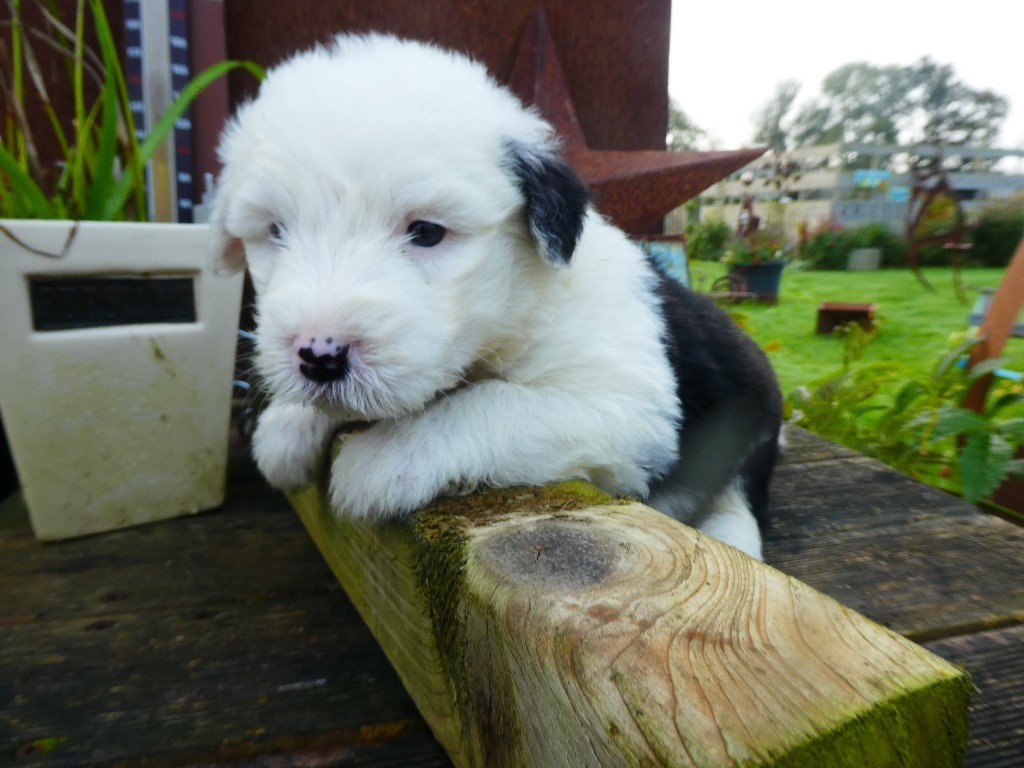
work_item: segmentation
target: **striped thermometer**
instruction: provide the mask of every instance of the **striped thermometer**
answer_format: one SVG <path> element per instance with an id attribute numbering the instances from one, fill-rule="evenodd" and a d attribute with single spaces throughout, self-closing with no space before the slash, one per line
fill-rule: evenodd
<path id="1" fill-rule="evenodd" d="M 131 108 L 139 141 L 146 137 L 148 129 L 168 107 L 189 79 L 188 0 L 124 0 L 125 73 Z M 174 130 L 154 156 L 147 171 L 148 213 L 151 221 L 192 222 L 195 190 L 193 172 L 191 116 L 189 110 L 176 122 Z"/>

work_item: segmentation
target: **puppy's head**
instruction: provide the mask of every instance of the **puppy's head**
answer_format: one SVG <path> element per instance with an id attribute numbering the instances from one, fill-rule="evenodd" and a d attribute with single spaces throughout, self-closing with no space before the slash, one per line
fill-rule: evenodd
<path id="1" fill-rule="evenodd" d="M 570 262 L 587 213 L 586 189 L 556 153 L 550 126 L 492 81 L 481 66 L 463 57 L 422 44 L 382 36 L 342 37 L 330 45 L 301 54 L 269 72 L 255 100 L 242 107 L 226 129 L 219 148 L 223 165 L 212 217 L 215 256 L 224 267 L 249 269 L 257 292 L 257 364 L 273 396 L 310 402 L 354 418 L 379 420 L 419 410 L 439 393 L 458 385 L 471 369 L 501 350 L 555 271 Z"/>

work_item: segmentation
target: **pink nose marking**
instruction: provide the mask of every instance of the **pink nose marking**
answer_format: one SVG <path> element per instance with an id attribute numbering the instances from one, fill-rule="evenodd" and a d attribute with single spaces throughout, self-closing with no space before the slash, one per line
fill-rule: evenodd
<path id="1" fill-rule="evenodd" d="M 339 354 L 346 345 L 333 337 L 329 336 L 325 338 L 310 337 L 307 343 L 301 343 L 306 340 L 300 340 L 296 343 L 301 347 L 308 347 L 315 356 L 334 355 Z"/>
<path id="2" fill-rule="evenodd" d="M 348 374 L 350 368 L 349 361 L 349 345 L 331 335 L 326 337 L 299 337 L 293 343 L 293 350 L 299 359 L 299 371 L 305 378 L 318 383 L 324 383 L 344 379 Z"/>

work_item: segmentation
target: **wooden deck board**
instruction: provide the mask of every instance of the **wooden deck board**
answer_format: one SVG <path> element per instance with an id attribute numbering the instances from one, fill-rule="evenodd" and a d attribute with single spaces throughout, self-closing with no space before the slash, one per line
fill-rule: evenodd
<path id="1" fill-rule="evenodd" d="M 74 766 L 84 764 L 148 765 L 359 766 L 438 768 L 451 765 L 422 722 L 385 659 L 282 496 L 268 490 L 245 461 L 234 465 L 228 505 L 217 512 L 60 544 L 42 545 L 33 540 L 24 516 L 8 504 L 0 512 L 0 765 Z M 776 524 L 766 540 L 767 561 L 874 619 L 919 639 L 936 638 L 926 646 L 972 671 L 978 689 L 967 765 L 973 768 L 1019 765 L 1024 737 L 1024 586 L 1024 530 L 979 512 L 955 498 L 919 484 L 849 450 L 794 429 L 772 492 Z"/>
<path id="2" fill-rule="evenodd" d="M 1024 581 L 1013 576 L 1024 571 L 1024 529 L 982 512 L 943 491 L 919 483 L 867 457 L 833 458 L 794 464 L 789 456 L 779 468 L 772 490 L 774 526 L 765 539 L 766 561 L 911 639 L 922 640 L 1024 622 Z M 793 429 L 798 441 L 820 440 Z"/>
<path id="3" fill-rule="evenodd" d="M 232 484 L 228 505 L 221 511 L 59 544 L 40 545 L 33 540 L 26 521 L 8 508 L 0 529 L 0 764 L 50 766 L 120 763 L 146 766 L 234 763 L 275 765 L 281 754 L 295 754 L 296 764 L 448 767 L 451 763 L 431 735 L 383 654 L 283 498 L 250 476 Z"/>
<path id="4" fill-rule="evenodd" d="M 977 689 L 972 708 L 971 731 L 965 763 L 973 768 L 1019 768 L 1024 762 L 1024 625 L 945 639 L 925 644 L 928 649 L 968 670 Z"/>

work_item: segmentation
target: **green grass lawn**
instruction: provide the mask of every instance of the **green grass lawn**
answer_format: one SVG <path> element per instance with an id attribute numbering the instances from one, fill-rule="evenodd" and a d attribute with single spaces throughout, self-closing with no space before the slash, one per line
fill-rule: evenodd
<path id="1" fill-rule="evenodd" d="M 883 270 L 875 272 L 816 272 L 796 270 L 789 266 L 783 274 L 779 303 L 773 307 L 746 302 L 730 307 L 746 316 L 752 336 L 767 350 L 786 394 L 799 385 L 808 385 L 842 366 L 843 348 L 840 339 L 815 334 L 817 306 L 824 301 L 871 302 L 878 306 L 879 331 L 866 347 L 861 362 L 898 361 L 924 371 L 930 371 L 948 347 L 951 334 L 964 330 L 977 289 L 997 287 L 1003 273 L 1002 269 L 964 269 L 961 276 L 969 294 L 968 305 L 959 303 L 953 284 L 952 270 L 948 268 L 931 268 L 924 271 L 935 290 L 929 293 L 909 270 Z M 706 262 L 691 262 L 691 273 L 695 287 L 706 290 L 712 281 L 725 272 L 721 264 Z M 1022 348 L 1016 345 L 1009 350 L 1015 355 Z"/>
<path id="2" fill-rule="evenodd" d="M 960 274 L 968 295 L 965 303 L 959 303 L 950 268 L 931 268 L 925 273 L 934 290 L 926 290 L 908 269 L 871 272 L 811 272 L 787 267 L 782 278 L 779 302 L 775 307 L 748 302 L 727 306 L 768 354 L 787 397 L 803 384 L 810 390 L 790 400 L 794 422 L 889 464 L 921 480 L 976 500 L 985 499 L 1011 468 L 1013 449 L 1024 437 L 1024 387 L 1001 378 L 991 392 L 988 403 L 1000 405 L 984 419 L 957 409 L 966 380 L 950 374 L 935 379 L 936 366 L 954 344 L 951 336 L 962 334 L 979 288 L 996 288 L 1003 276 L 1003 269 L 966 269 Z M 834 378 L 843 366 L 844 342 L 830 335 L 816 335 L 817 306 L 824 301 L 876 303 L 878 328 L 851 366 L 851 375 Z M 692 283 L 697 290 L 706 290 L 725 270 L 719 263 L 694 262 L 691 266 Z M 1024 340 L 1012 339 L 1004 355 L 1010 357 L 1009 369 L 1024 370 Z M 832 379 L 826 387 L 817 387 L 826 379 Z"/>

